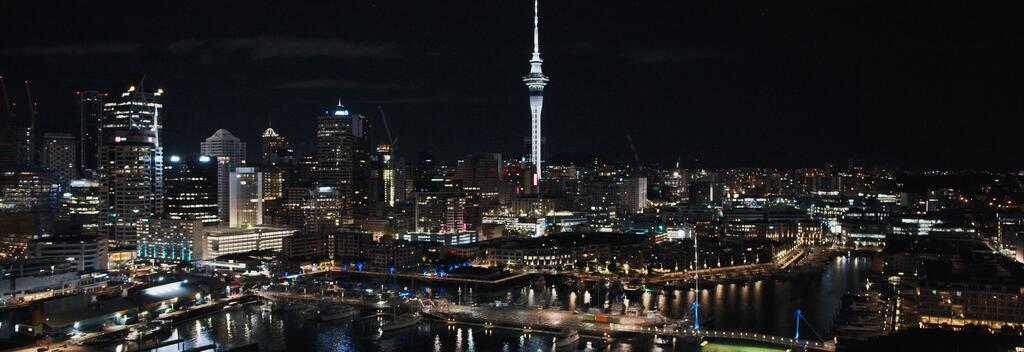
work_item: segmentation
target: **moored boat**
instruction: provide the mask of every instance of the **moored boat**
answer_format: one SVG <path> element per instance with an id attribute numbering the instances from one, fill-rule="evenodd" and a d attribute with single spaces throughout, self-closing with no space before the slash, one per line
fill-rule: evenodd
<path id="1" fill-rule="evenodd" d="M 577 330 L 569 328 L 570 329 L 564 329 L 555 340 L 555 345 L 557 349 L 571 349 L 579 341 L 580 337 Z"/>
<path id="2" fill-rule="evenodd" d="M 396 317 L 393 321 L 386 323 L 381 326 L 381 330 L 385 332 L 397 330 L 416 325 L 423 319 L 419 314 L 403 314 Z"/>

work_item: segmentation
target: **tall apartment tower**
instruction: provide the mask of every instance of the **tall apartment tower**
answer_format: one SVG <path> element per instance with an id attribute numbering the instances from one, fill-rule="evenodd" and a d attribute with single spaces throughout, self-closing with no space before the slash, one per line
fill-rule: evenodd
<path id="1" fill-rule="evenodd" d="M 229 223 L 230 227 L 251 227 L 263 224 L 263 206 L 264 202 L 262 184 L 262 174 L 252 167 L 238 167 L 230 175 L 229 195 L 230 195 L 229 207 L 230 211 L 229 216 Z"/>
<path id="2" fill-rule="evenodd" d="M 314 180 L 320 194 L 335 198 L 329 201 L 325 200 L 319 203 L 335 209 L 320 209 L 319 212 L 335 218 L 337 223 L 344 224 L 353 223 L 352 209 L 353 197 L 353 162 L 354 158 L 353 147 L 353 116 L 348 109 L 339 101 L 337 106 L 327 111 L 325 115 L 318 117 L 316 141 L 317 163 L 314 173 Z"/>
<path id="3" fill-rule="evenodd" d="M 246 144 L 225 129 L 219 129 L 212 135 L 202 142 L 200 147 L 202 155 L 210 156 L 217 163 L 218 205 L 219 209 L 218 213 L 221 221 L 227 221 L 229 218 L 230 207 L 229 200 L 230 173 L 234 171 L 236 167 L 245 166 Z"/>
<path id="4" fill-rule="evenodd" d="M 78 93 L 80 108 L 78 160 L 78 165 L 81 175 L 86 178 L 93 177 L 97 169 L 97 155 L 101 137 L 103 118 L 103 101 L 105 94 L 95 91 L 83 91 Z"/>
<path id="5" fill-rule="evenodd" d="M 76 165 L 77 149 L 77 142 L 75 137 L 70 134 L 47 133 L 43 135 L 43 143 L 41 157 L 41 162 L 44 167 L 53 171 L 55 181 L 65 187 L 70 180 L 77 178 L 78 170 Z"/>

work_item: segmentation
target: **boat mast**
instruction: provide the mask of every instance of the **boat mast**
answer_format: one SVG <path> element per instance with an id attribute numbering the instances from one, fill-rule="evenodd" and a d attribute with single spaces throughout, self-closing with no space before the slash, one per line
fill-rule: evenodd
<path id="1" fill-rule="evenodd" d="M 695 330 L 699 330 L 699 297 L 700 293 L 698 272 L 699 268 L 698 255 L 697 239 L 697 235 L 695 232 L 693 236 L 694 248 L 694 273 L 695 295 L 694 301 L 692 305 L 693 313 L 694 311 L 693 328 Z"/>

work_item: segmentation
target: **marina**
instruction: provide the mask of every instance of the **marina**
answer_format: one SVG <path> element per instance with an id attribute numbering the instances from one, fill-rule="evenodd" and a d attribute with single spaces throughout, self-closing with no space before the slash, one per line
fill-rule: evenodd
<path id="1" fill-rule="evenodd" d="M 588 313 L 579 311 L 591 302 L 596 304 L 602 290 L 593 286 L 578 292 L 546 282 L 544 288 L 530 285 L 488 295 L 480 293 L 475 301 L 491 303 L 476 305 L 443 304 L 435 306 L 415 324 L 404 318 L 395 323 L 389 306 L 354 298 L 279 293 L 277 302 L 261 306 L 245 305 L 237 310 L 220 311 L 176 326 L 166 341 L 183 340 L 178 346 L 163 346 L 156 351 L 167 352 L 212 344 L 223 347 L 241 346 L 250 343 L 259 343 L 261 350 L 280 350 L 284 349 L 397 351 L 414 346 L 438 346 L 443 351 L 460 349 L 482 351 L 523 348 L 548 350 L 558 347 L 554 344 L 568 321 L 578 325 L 579 340 L 574 350 L 595 350 L 607 347 L 640 350 L 714 350 L 726 345 L 757 346 L 718 334 L 706 347 L 695 346 L 681 337 L 659 331 L 653 326 L 643 327 L 649 312 L 673 321 L 684 316 L 691 304 L 693 292 L 670 290 L 661 293 L 642 290 L 624 290 L 622 297 L 644 308 L 639 315 Z M 845 292 L 861 281 L 868 262 L 864 258 L 839 257 L 828 263 L 821 275 L 805 280 L 789 281 L 781 279 L 762 280 L 746 284 L 714 284 L 701 290 L 702 316 L 715 331 L 744 331 L 752 337 L 786 336 L 792 333 L 791 308 L 802 307 L 809 321 L 824 334 L 829 334 Z M 312 302 L 328 302 L 359 307 L 359 317 L 325 321 L 306 318 L 303 313 Z M 601 331 L 600 327 L 617 323 L 597 322 L 601 319 L 623 323 L 640 323 L 635 331 Z M 457 301 L 459 291 L 431 286 L 428 290 Z M 776 319 L 744 319 L 745 314 L 775 315 Z M 100 350 L 118 352 L 118 345 L 107 345 Z M 550 309 L 552 301 L 561 302 L 557 309 Z M 509 296 L 508 305 L 495 304 Z M 279 339 L 268 339 L 271 333 L 284 337 Z M 772 343 L 761 346 L 772 350 Z M 382 325 L 390 326 L 385 333 Z"/>

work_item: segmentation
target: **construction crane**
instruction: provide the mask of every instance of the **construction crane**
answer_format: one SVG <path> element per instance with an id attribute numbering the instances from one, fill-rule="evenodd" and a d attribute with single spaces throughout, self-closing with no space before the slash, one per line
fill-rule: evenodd
<path id="1" fill-rule="evenodd" d="M 0 74 L 0 90 L 2 90 L 3 99 L 4 107 L 6 111 L 8 118 L 7 122 L 8 126 L 6 127 L 12 127 L 15 120 L 15 114 L 12 109 L 11 104 L 6 87 L 6 82 L 3 76 Z"/>
<path id="2" fill-rule="evenodd" d="M 28 102 L 29 110 L 29 118 L 30 116 L 29 127 L 30 129 L 34 129 L 37 112 L 36 109 L 36 104 L 33 99 L 31 93 L 28 80 L 24 81 L 26 94 Z"/>
<path id="3" fill-rule="evenodd" d="M 24 148 L 26 153 L 24 157 L 24 161 L 27 165 L 31 165 L 34 163 L 35 153 L 34 147 L 35 143 L 35 136 L 36 134 L 35 127 L 37 111 L 36 110 L 36 104 L 33 99 L 31 93 L 28 80 L 25 80 L 24 82 L 29 112 L 29 123 L 25 141 L 26 145 Z"/>
<path id="4" fill-rule="evenodd" d="M 635 166 L 639 172 L 642 168 L 642 167 L 638 153 L 634 144 L 632 140 L 631 135 L 630 133 L 626 133 L 626 138 L 633 155 L 635 163 Z"/>
<path id="5" fill-rule="evenodd" d="M 395 147 L 397 142 L 397 138 L 393 138 L 382 106 L 378 106 L 378 110 L 381 116 L 383 123 L 388 139 L 388 143 L 390 147 L 391 155 L 394 155 Z"/>

